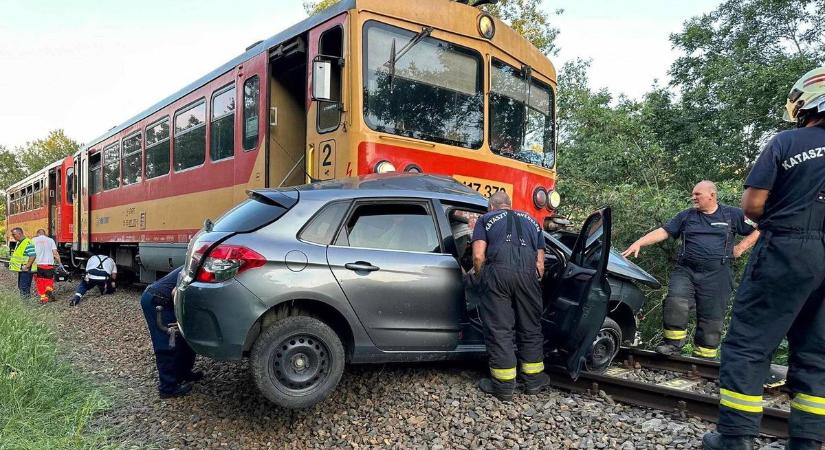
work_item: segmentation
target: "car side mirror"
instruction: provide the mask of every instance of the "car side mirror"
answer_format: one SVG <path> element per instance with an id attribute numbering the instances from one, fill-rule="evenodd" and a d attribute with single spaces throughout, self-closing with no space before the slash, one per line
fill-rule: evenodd
<path id="1" fill-rule="evenodd" d="M 331 100 L 331 83 L 332 63 L 329 61 L 313 61 L 312 78 L 313 87 L 312 94 L 314 100 L 318 100 L 327 101 Z"/>

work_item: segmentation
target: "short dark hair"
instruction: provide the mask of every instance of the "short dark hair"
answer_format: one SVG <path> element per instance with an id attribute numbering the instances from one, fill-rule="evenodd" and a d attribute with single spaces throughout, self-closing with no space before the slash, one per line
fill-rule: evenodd
<path id="1" fill-rule="evenodd" d="M 18 233 L 23 233 L 23 232 L 22 228 L 18 227 L 15 227 L 11 229 L 11 233 L 20 232 Z"/>

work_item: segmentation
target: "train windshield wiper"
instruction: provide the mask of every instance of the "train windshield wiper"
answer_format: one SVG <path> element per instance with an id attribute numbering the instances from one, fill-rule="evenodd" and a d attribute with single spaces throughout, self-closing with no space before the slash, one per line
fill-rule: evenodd
<path id="1" fill-rule="evenodd" d="M 396 63 L 411 49 L 425 38 L 431 35 L 433 28 L 431 27 L 424 27 L 421 31 L 414 36 L 396 53 L 396 43 L 394 38 L 391 46 L 390 59 L 383 65 L 389 69 L 390 85 L 392 85 L 395 75 Z"/>

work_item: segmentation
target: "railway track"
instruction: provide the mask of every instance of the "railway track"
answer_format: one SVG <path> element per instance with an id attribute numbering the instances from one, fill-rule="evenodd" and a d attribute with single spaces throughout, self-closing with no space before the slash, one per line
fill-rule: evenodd
<path id="1" fill-rule="evenodd" d="M 598 396 L 599 391 L 603 391 L 616 401 L 685 415 L 689 415 L 715 422 L 718 416 L 718 397 L 689 390 L 694 386 L 705 380 L 719 381 L 719 362 L 681 356 L 666 357 L 651 351 L 623 348 L 615 359 L 621 363 L 602 374 L 587 372 L 583 372 L 575 382 L 562 370 L 548 372 L 555 387 L 566 390 Z M 766 435 L 784 438 L 788 436 L 788 425 L 789 411 L 770 406 L 784 395 L 779 388 L 778 383 L 774 383 L 772 388 L 766 390 L 766 399 L 761 426 L 761 432 Z M 655 384 L 621 378 L 623 374 L 638 369 L 652 369 L 680 373 L 679 377 Z M 778 366 L 774 366 L 774 372 L 781 372 Z M 784 379 L 784 375 L 780 374 L 780 378 Z"/>

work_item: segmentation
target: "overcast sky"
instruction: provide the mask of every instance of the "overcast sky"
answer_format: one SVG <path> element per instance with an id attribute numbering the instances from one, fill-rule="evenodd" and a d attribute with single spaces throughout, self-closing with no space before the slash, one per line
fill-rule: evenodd
<path id="1" fill-rule="evenodd" d="M 305 17 L 301 0 L 245 0 L 241 1 L 191 0 L 145 0 L 138 2 L 83 0 L 0 0 L 0 144 L 10 148 L 44 136 L 51 130 L 63 128 L 69 137 L 86 143 L 244 51 L 249 44 L 272 35 Z M 636 97 L 646 92 L 656 78 L 665 83 L 667 69 L 676 55 L 670 48 L 669 34 L 680 30 L 684 20 L 715 8 L 719 0 L 586 0 L 544 0 L 548 9 L 563 8 L 566 12 L 555 19 L 561 31 L 558 42 L 562 50 L 554 62 L 558 65 L 577 57 L 592 58 L 591 85 Z"/>

